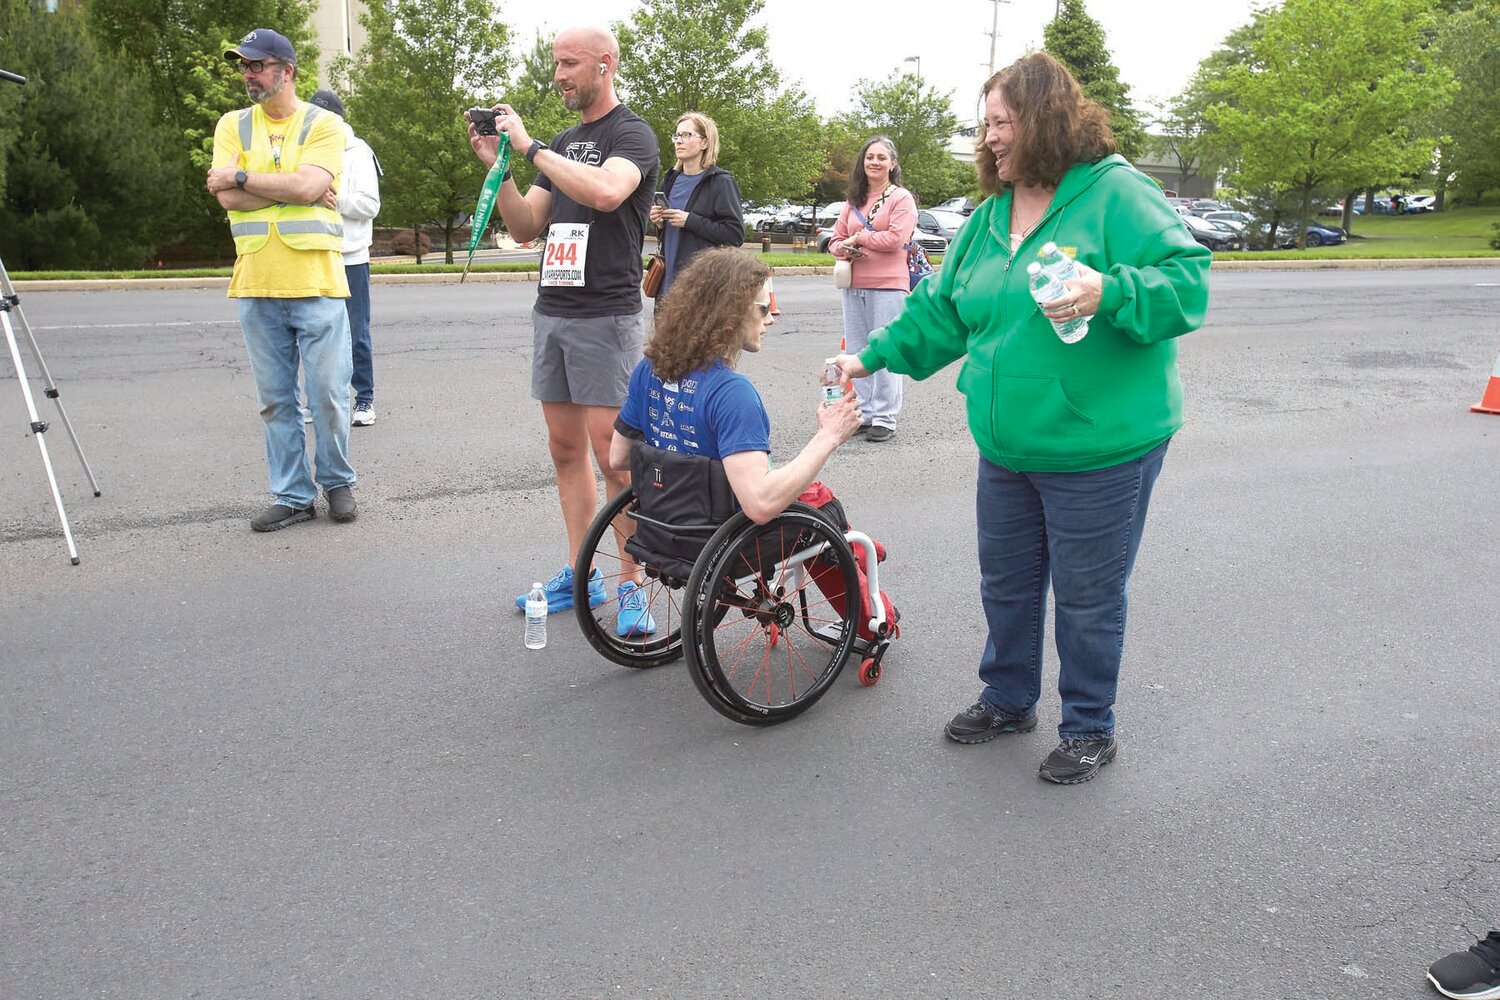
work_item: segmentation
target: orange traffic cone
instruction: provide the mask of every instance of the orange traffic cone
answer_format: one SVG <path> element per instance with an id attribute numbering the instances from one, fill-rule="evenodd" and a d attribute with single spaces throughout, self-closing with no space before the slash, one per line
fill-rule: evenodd
<path id="1" fill-rule="evenodd" d="M 770 311 L 771 317 L 780 316 L 781 312 L 777 306 L 773 285 L 773 279 L 767 278 L 767 285 L 769 293 Z"/>
<path id="2" fill-rule="evenodd" d="M 1481 400 L 1470 408 L 1471 412 L 1487 413 L 1500 415 L 1500 354 L 1497 354 L 1496 359 Z"/>

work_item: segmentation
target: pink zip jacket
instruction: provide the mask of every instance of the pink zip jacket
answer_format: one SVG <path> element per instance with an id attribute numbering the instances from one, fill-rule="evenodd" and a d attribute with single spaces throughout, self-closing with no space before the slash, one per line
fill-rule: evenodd
<path id="1" fill-rule="evenodd" d="M 912 238 L 917 219 L 917 209 L 914 198 L 906 189 L 895 186 L 872 217 L 871 210 L 880 199 L 880 192 L 872 192 L 861 209 L 874 231 L 869 233 L 847 204 L 835 226 L 829 249 L 836 258 L 849 259 L 843 248 L 844 241 L 856 233 L 864 233 L 856 243 L 864 249 L 864 255 L 852 258 L 852 288 L 909 290 L 910 282 L 905 246 Z"/>

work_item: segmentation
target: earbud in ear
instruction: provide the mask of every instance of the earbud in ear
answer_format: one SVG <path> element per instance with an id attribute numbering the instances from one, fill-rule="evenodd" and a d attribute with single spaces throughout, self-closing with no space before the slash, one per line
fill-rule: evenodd
<path id="1" fill-rule="evenodd" d="M 604 75 L 607 71 L 606 64 L 601 62 L 599 65 L 599 69 L 600 75 Z"/>

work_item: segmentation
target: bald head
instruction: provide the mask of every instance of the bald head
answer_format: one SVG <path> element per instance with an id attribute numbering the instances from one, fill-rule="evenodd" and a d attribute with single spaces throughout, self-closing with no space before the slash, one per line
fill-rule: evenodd
<path id="1" fill-rule="evenodd" d="M 615 96 L 613 83 L 619 60 L 619 45 L 613 34 L 603 28 L 586 26 L 566 29 L 558 34 L 553 42 L 554 80 L 560 91 L 566 107 L 581 113 L 585 122 L 595 120 L 611 110 L 619 102 Z"/>

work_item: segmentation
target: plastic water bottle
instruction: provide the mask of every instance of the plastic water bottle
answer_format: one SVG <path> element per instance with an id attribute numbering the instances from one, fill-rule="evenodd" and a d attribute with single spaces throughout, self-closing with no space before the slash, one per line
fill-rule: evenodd
<path id="1" fill-rule="evenodd" d="M 547 642 L 547 629 L 548 601 L 541 583 L 536 581 L 527 597 L 525 610 L 526 616 L 524 642 L 527 649 L 543 649 Z"/>
<path id="2" fill-rule="evenodd" d="M 822 405 L 832 405 L 836 403 L 843 397 L 844 389 L 840 368 L 834 363 L 834 359 L 827 359 L 821 378 L 822 392 Z M 842 337 L 839 352 L 842 356 L 846 351 L 846 340 Z"/>
<path id="3" fill-rule="evenodd" d="M 1032 296 L 1039 306 L 1044 306 L 1063 296 L 1067 291 L 1061 280 L 1044 268 L 1041 262 L 1035 261 L 1028 265 L 1028 281 Z M 1066 344 L 1076 343 L 1088 333 L 1088 323 L 1086 317 L 1076 317 L 1061 321 L 1050 321 L 1060 340 Z"/>
<path id="4" fill-rule="evenodd" d="M 1055 242 L 1047 241 L 1038 253 L 1038 257 L 1043 269 L 1051 274 L 1060 282 L 1064 282 L 1076 279 L 1079 275 L 1077 264 L 1073 258 L 1059 248 Z M 1065 343 L 1074 343 L 1082 339 L 1088 332 L 1088 317 L 1080 317 L 1075 320 L 1068 321 L 1065 325 L 1078 324 L 1076 336 L 1069 337 L 1058 334 Z"/>

